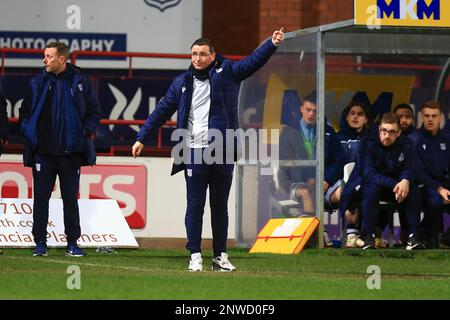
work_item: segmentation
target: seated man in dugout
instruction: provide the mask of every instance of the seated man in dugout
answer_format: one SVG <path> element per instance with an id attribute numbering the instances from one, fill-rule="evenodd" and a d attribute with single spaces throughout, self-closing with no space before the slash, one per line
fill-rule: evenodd
<path id="1" fill-rule="evenodd" d="M 427 249 L 433 249 L 439 248 L 439 236 L 443 228 L 442 220 L 443 220 L 444 205 L 450 204 L 450 180 L 449 176 L 450 164 L 450 142 L 440 128 L 440 122 L 443 114 L 439 103 L 435 101 L 430 101 L 425 103 L 421 107 L 421 117 L 423 125 L 415 134 L 415 150 L 417 153 L 417 165 L 415 168 L 415 173 L 419 184 L 424 186 L 421 188 L 422 201 L 424 212 L 424 217 L 421 224 Z"/>
<path id="2" fill-rule="evenodd" d="M 379 127 L 378 139 L 369 140 L 366 148 L 362 155 L 362 176 L 363 180 L 362 191 L 362 211 L 363 215 L 362 226 L 364 244 L 362 249 L 375 249 L 375 235 L 379 214 L 380 200 L 392 202 L 405 209 L 409 235 L 406 250 L 416 250 L 425 248 L 420 239 L 419 229 L 420 215 L 420 192 L 416 185 L 413 172 L 415 160 L 415 154 L 412 141 L 407 137 L 402 136 L 398 117 L 392 113 L 387 113 L 382 116 Z"/>
<path id="3" fill-rule="evenodd" d="M 305 97 L 299 109 L 301 116 L 299 123 L 291 126 L 286 126 L 281 133 L 280 138 L 280 160 L 282 161 L 280 168 L 281 183 L 284 190 L 289 192 L 291 199 L 299 201 L 301 205 L 300 209 L 302 214 L 313 215 L 315 206 L 314 202 L 315 182 L 315 168 L 310 166 L 301 166 L 297 163 L 290 165 L 282 162 L 286 161 L 292 161 L 311 160 L 315 159 L 316 129 L 316 96 L 314 92 Z"/>
<path id="4" fill-rule="evenodd" d="M 356 163 L 361 151 L 362 141 L 367 135 L 370 117 L 370 109 L 365 103 L 354 100 L 352 100 L 342 112 L 340 124 L 340 130 L 337 134 L 338 141 L 343 153 L 343 161 L 344 165 L 352 162 Z M 345 215 L 347 224 L 346 229 L 347 240 L 346 241 L 346 247 L 362 247 L 363 241 L 359 238 L 360 220 L 360 210 L 356 204 L 357 200 L 360 195 L 360 189 L 356 187 L 355 180 L 360 180 L 360 175 L 357 175 L 358 167 L 352 175 L 352 180 L 347 181 L 349 186 L 342 188 L 342 183 L 338 183 L 338 185 L 331 189 L 331 192 L 327 192 L 325 200 L 340 205 L 340 213 Z M 341 170 L 341 179 L 343 178 L 343 174 Z M 342 192 L 345 190 L 344 195 Z"/>
<path id="5" fill-rule="evenodd" d="M 409 137 L 414 142 L 415 133 L 417 130 L 415 124 L 415 119 L 414 110 L 412 106 L 408 103 L 400 103 L 393 108 L 393 113 L 399 118 L 401 131 L 401 135 Z M 382 239 L 382 233 L 385 228 L 389 222 L 389 217 L 393 215 L 392 208 L 382 208 L 380 212 L 379 219 L 379 225 L 377 229 L 376 236 L 376 248 L 381 247 L 382 248 L 386 246 Z M 398 214 L 400 225 L 400 241 L 403 246 L 406 246 L 408 239 L 408 233 L 407 222 L 404 210 L 398 209 Z"/>
<path id="6" fill-rule="evenodd" d="M 301 116 L 299 123 L 293 124 L 285 127 L 280 136 L 280 160 L 285 161 L 314 160 L 316 153 L 316 123 L 317 119 L 316 108 L 316 92 L 314 91 L 305 97 L 299 109 Z M 283 189 L 290 193 L 290 198 L 300 203 L 300 214 L 315 216 L 315 199 L 316 177 L 316 168 L 313 166 L 301 166 L 297 164 L 290 166 L 281 164 L 280 169 L 279 179 Z M 323 191 L 325 193 L 336 184 L 343 169 L 343 153 L 336 136 L 336 132 L 331 125 L 325 123 L 324 151 L 325 173 L 324 171 Z M 333 246 L 326 231 L 324 232 L 325 246 Z"/>
<path id="7" fill-rule="evenodd" d="M 316 93 L 314 90 L 304 98 L 302 104 L 299 109 L 301 116 L 299 123 L 284 128 L 280 137 L 280 160 L 285 161 L 290 160 L 294 161 L 303 160 L 314 160 L 316 152 Z M 316 182 L 315 171 L 316 168 L 311 166 L 300 166 L 295 164 L 292 166 L 280 166 L 280 173 L 283 183 L 283 188 L 289 192 L 291 199 L 298 201 L 302 205 L 301 209 L 303 214 L 310 215 L 315 215 L 315 186 Z M 326 122 L 324 139 L 325 147 L 324 153 L 325 161 L 325 168 L 323 188 L 325 192 L 337 182 L 342 171 L 342 154 L 340 146 L 337 140 L 335 130 Z"/>

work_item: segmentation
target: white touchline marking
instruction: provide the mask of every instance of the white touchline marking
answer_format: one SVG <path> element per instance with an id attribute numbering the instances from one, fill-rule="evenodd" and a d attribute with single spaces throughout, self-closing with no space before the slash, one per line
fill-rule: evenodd
<path id="1" fill-rule="evenodd" d="M 173 270 L 157 268 L 144 268 L 116 265 L 101 264 L 89 263 L 72 260 L 64 260 L 66 261 L 61 260 L 49 259 L 45 258 L 41 259 L 22 257 L 3 256 L 1 259 L 6 258 L 18 260 L 24 260 L 36 262 L 47 262 L 65 264 L 72 265 L 74 264 L 82 266 L 96 267 L 107 268 L 118 269 L 140 271 L 148 272 L 155 271 L 165 271 L 172 272 L 177 271 L 181 272 L 181 270 Z"/>

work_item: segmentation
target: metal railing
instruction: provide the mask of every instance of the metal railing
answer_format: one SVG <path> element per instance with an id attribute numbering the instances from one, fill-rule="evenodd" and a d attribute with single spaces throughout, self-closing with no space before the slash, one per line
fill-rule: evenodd
<path id="1" fill-rule="evenodd" d="M 133 79 L 133 58 L 166 59 L 190 59 L 192 55 L 188 54 L 158 53 L 136 52 L 119 52 L 91 51 L 78 50 L 71 53 L 71 63 L 76 64 L 78 58 L 83 57 L 124 57 L 129 59 L 128 70 L 128 78 Z M 439 70 L 443 68 L 441 65 L 418 65 L 410 64 L 406 65 L 398 64 L 368 63 L 354 62 L 330 62 L 325 63 L 327 67 L 342 67 L 365 68 L 403 69 L 426 70 Z M 34 55 L 43 55 L 44 50 L 38 49 L 27 49 L 5 48 L 0 48 L 1 61 L 0 70 L 1 75 L 5 75 L 5 62 L 7 54 Z M 143 125 L 146 120 L 119 120 L 101 119 L 100 125 Z M 162 128 L 158 130 L 157 144 L 157 148 L 162 148 Z M 233 60 L 240 60 L 244 56 L 234 55 L 225 55 L 226 58 Z M 176 121 L 168 121 L 163 125 L 166 127 L 176 127 Z M 18 118 L 12 118 L 8 120 L 12 123 L 17 123 Z"/>
<path id="2" fill-rule="evenodd" d="M 176 59 L 189 59 L 191 58 L 190 54 L 157 53 L 139 52 L 125 52 L 91 51 L 77 50 L 72 52 L 71 57 L 71 63 L 76 64 L 78 58 L 82 56 L 99 57 L 122 57 L 129 58 L 128 77 L 132 79 L 133 73 L 133 58 Z M 372 68 L 397 69 L 424 70 L 439 70 L 443 68 L 443 66 L 439 65 L 399 64 L 370 63 L 358 62 L 352 63 L 334 62 L 327 62 L 326 67 L 337 67 Z M 5 72 L 5 66 L 6 54 L 30 54 L 43 55 L 44 50 L 38 49 L 27 49 L 5 48 L 0 48 L 1 59 L 0 72 L 3 76 Z M 245 56 L 235 55 L 226 55 L 223 57 L 233 60 L 240 60 Z"/>
<path id="3" fill-rule="evenodd" d="M 128 78 L 133 79 L 133 58 L 174 59 L 192 59 L 190 54 L 155 53 L 137 52 L 118 52 L 96 51 L 90 51 L 79 50 L 71 52 L 71 64 L 76 64 L 78 57 L 124 57 L 129 59 L 128 72 Z M 44 50 L 38 49 L 27 49 L 5 48 L 0 48 L 1 59 L 0 72 L 1 76 L 5 74 L 5 62 L 7 54 L 34 55 L 43 55 Z M 143 125 L 146 120 L 119 120 L 101 119 L 100 124 L 103 125 Z M 162 148 L 162 128 L 159 128 L 157 140 L 157 148 Z M 233 60 L 239 60 L 243 58 L 243 56 L 235 55 L 225 55 L 225 58 Z M 176 121 L 168 121 L 162 126 L 169 127 L 176 127 Z M 12 123 L 18 123 L 18 118 L 12 118 L 8 120 Z"/>
<path id="4" fill-rule="evenodd" d="M 116 51 L 112 52 L 106 51 L 93 51 L 77 50 L 72 52 L 70 59 L 72 64 L 76 64 L 77 60 L 80 56 L 101 57 L 122 57 L 129 58 L 128 75 L 129 78 L 132 78 L 133 74 L 133 58 L 145 58 L 168 59 L 191 59 L 191 54 L 154 53 L 142 52 L 122 52 Z M 5 48 L 0 48 L 1 57 L 1 61 L 0 70 L 2 76 L 5 72 L 5 62 L 7 54 L 17 54 L 26 55 L 30 54 L 35 55 L 43 55 L 44 50 L 40 49 L 27 49 Z M 231 60 L 239 60 L 243 58 L 243 56 L 235 55 L 225 55 L 224 57 Z"/>
<path id="5" fill-rule="evenodd" d="M 131 52 L 122 52 L 114 51 L 116 52 L 98 51 L 83 51 L 74 51 L 71 55 L 71 63 L 76 65 L 77 58 L 81 56 L 86 56 L 109 57 L 124 57 L 128 58 L 129 62 L 128 73 L 128 77 L 131 79 L 133 76 L 132 69 L 133 71 L 132 61 L 133 63 L 133 58 L 146 58 L 169 59 L 191 59 L 191 54 L 181 54 L 159 53 Z M 232 60 L 239 60 L 243 58 L 243 56 L 233 55 L 225 55 L 225 58 Z"/>
<path id="6" fill-rule="evenodd" d="M 101 119 L 100 121 L 100 125 L 143 125 L 145 122 L 145 120 L 119 120 Z M 157 140 L 157 148 L 161 148 L 162 146 L 162 127 L 176 127 L 177 122 L 175 121 L 168 121 L 163 124 L 163 126 L 159 128 Z M 9 123 L 18 123 L 19 119 L 17 118 L 9 118 Z"/>

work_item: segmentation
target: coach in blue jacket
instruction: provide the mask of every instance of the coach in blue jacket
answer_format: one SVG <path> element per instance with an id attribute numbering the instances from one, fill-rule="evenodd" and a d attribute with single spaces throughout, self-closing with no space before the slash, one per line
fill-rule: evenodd
<path id="1" fill-rule="evenodd" d="M 30 80 L 30 87 L 20 109 L 19 119 L 21 132 L 27 138 L 23 157 L 25 166 L 32 167 L 34 184 L 33 227 L 32 232 L 36 246 L 32 256 L 47 256 L 47 244 L 46 246 L 49 200 L 58 175 L 64 208 L 64 221 L 67 244 L 66 255 L 80 257 L 86 254 L 77 246 L 77 241 L 81 234 L 79 219 L 79 211 L 77 199 L 80 175 L 80 166 L 95 164 L 96 155 L 92 137 L 100 118 L 100 106 L 90 80 L 80 69 L 68 63 L 69 49 L 64 43 L 54 42 L 48 44 L 44 52 L 44 67 L 41 72 Z"/>
<path id="2" fill-rule="evenodd" d="M 405 207 L 408 229 L 410 233 L 407 244 L 407 250 L 425 249 L 419 238 L 420 200 L 420 194 L 414 180 L 413 170 L 415 154 L 411 140 L 401 135 L 400 125 L 398 117 L 392 113 L 385 113 L 382 118 L 379 127 L 379 139 L 368 141 L 367 148 L 362 155 L 362 169 L 363 187 L 362 201 L 364 244 L 363 249 L 375 249 L 375 229 L 378 221 L 380 200 L 387 200 L 395 202 Z"/>
<path id="3" fill-rule="evenodd" d="M 185 224 L 187 232 L 187 243 L 186 247 L 191 253 L 189 271 L 202 271 L 201 243 L 202 223 L 207 188 L 209 184 L 213 241 L 213 270 L 224 271 L 234 271 L 235 267 L 230 263 L 226 250 L 228 219 L 227 203 L 232 180 L 234 164 L 227 162 L 208 164 L 204 162 L 204 156 L 209 150 L 211 129 L 221 132 L 224 138 L 227 129 L 238 129 L 237 101 L 240 82 L 250 76 L 265 64 L 275 51 L 277 47 L 284 39 L 283 29 L 274 32 L 272 38 L 264 43 L 250 55 L 241 61 L 233 62 L 215 54 L 214 48 L 208 39 L 200 38 L 191 45 L 191 65 L 188 70 L 174 79 L 165 96 L 159 102 L 144 124 L 137 136 L 137 141 L 132 148 L 133 157 L 139 156 L 143 148 L 145 139 L 152 134 L 156 134 L 158 128 L 162 125 L 177 111 L 177 128 L 187 130 L 188 137 L 186 143 L 189 149 L 182 157 L 188 156 L 188 160 L 173 166 L 172 175 L 184 169 L 187 191 L 187 208 L 185 218 Z M 190 161 L 194 154 L 200 154 L 201 161 Z"/>

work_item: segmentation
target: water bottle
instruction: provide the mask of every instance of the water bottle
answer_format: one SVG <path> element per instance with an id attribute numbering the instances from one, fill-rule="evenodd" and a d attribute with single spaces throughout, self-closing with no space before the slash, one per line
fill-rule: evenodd
<path id="1" fill-rule="evenodd" d="M 98 247 L 96 250 L 96 252 L 101 253 L 107 253 L 107 254 L 111 253 L 115 253 L 115 252 L 114 248 L 110 247 Z"/>

